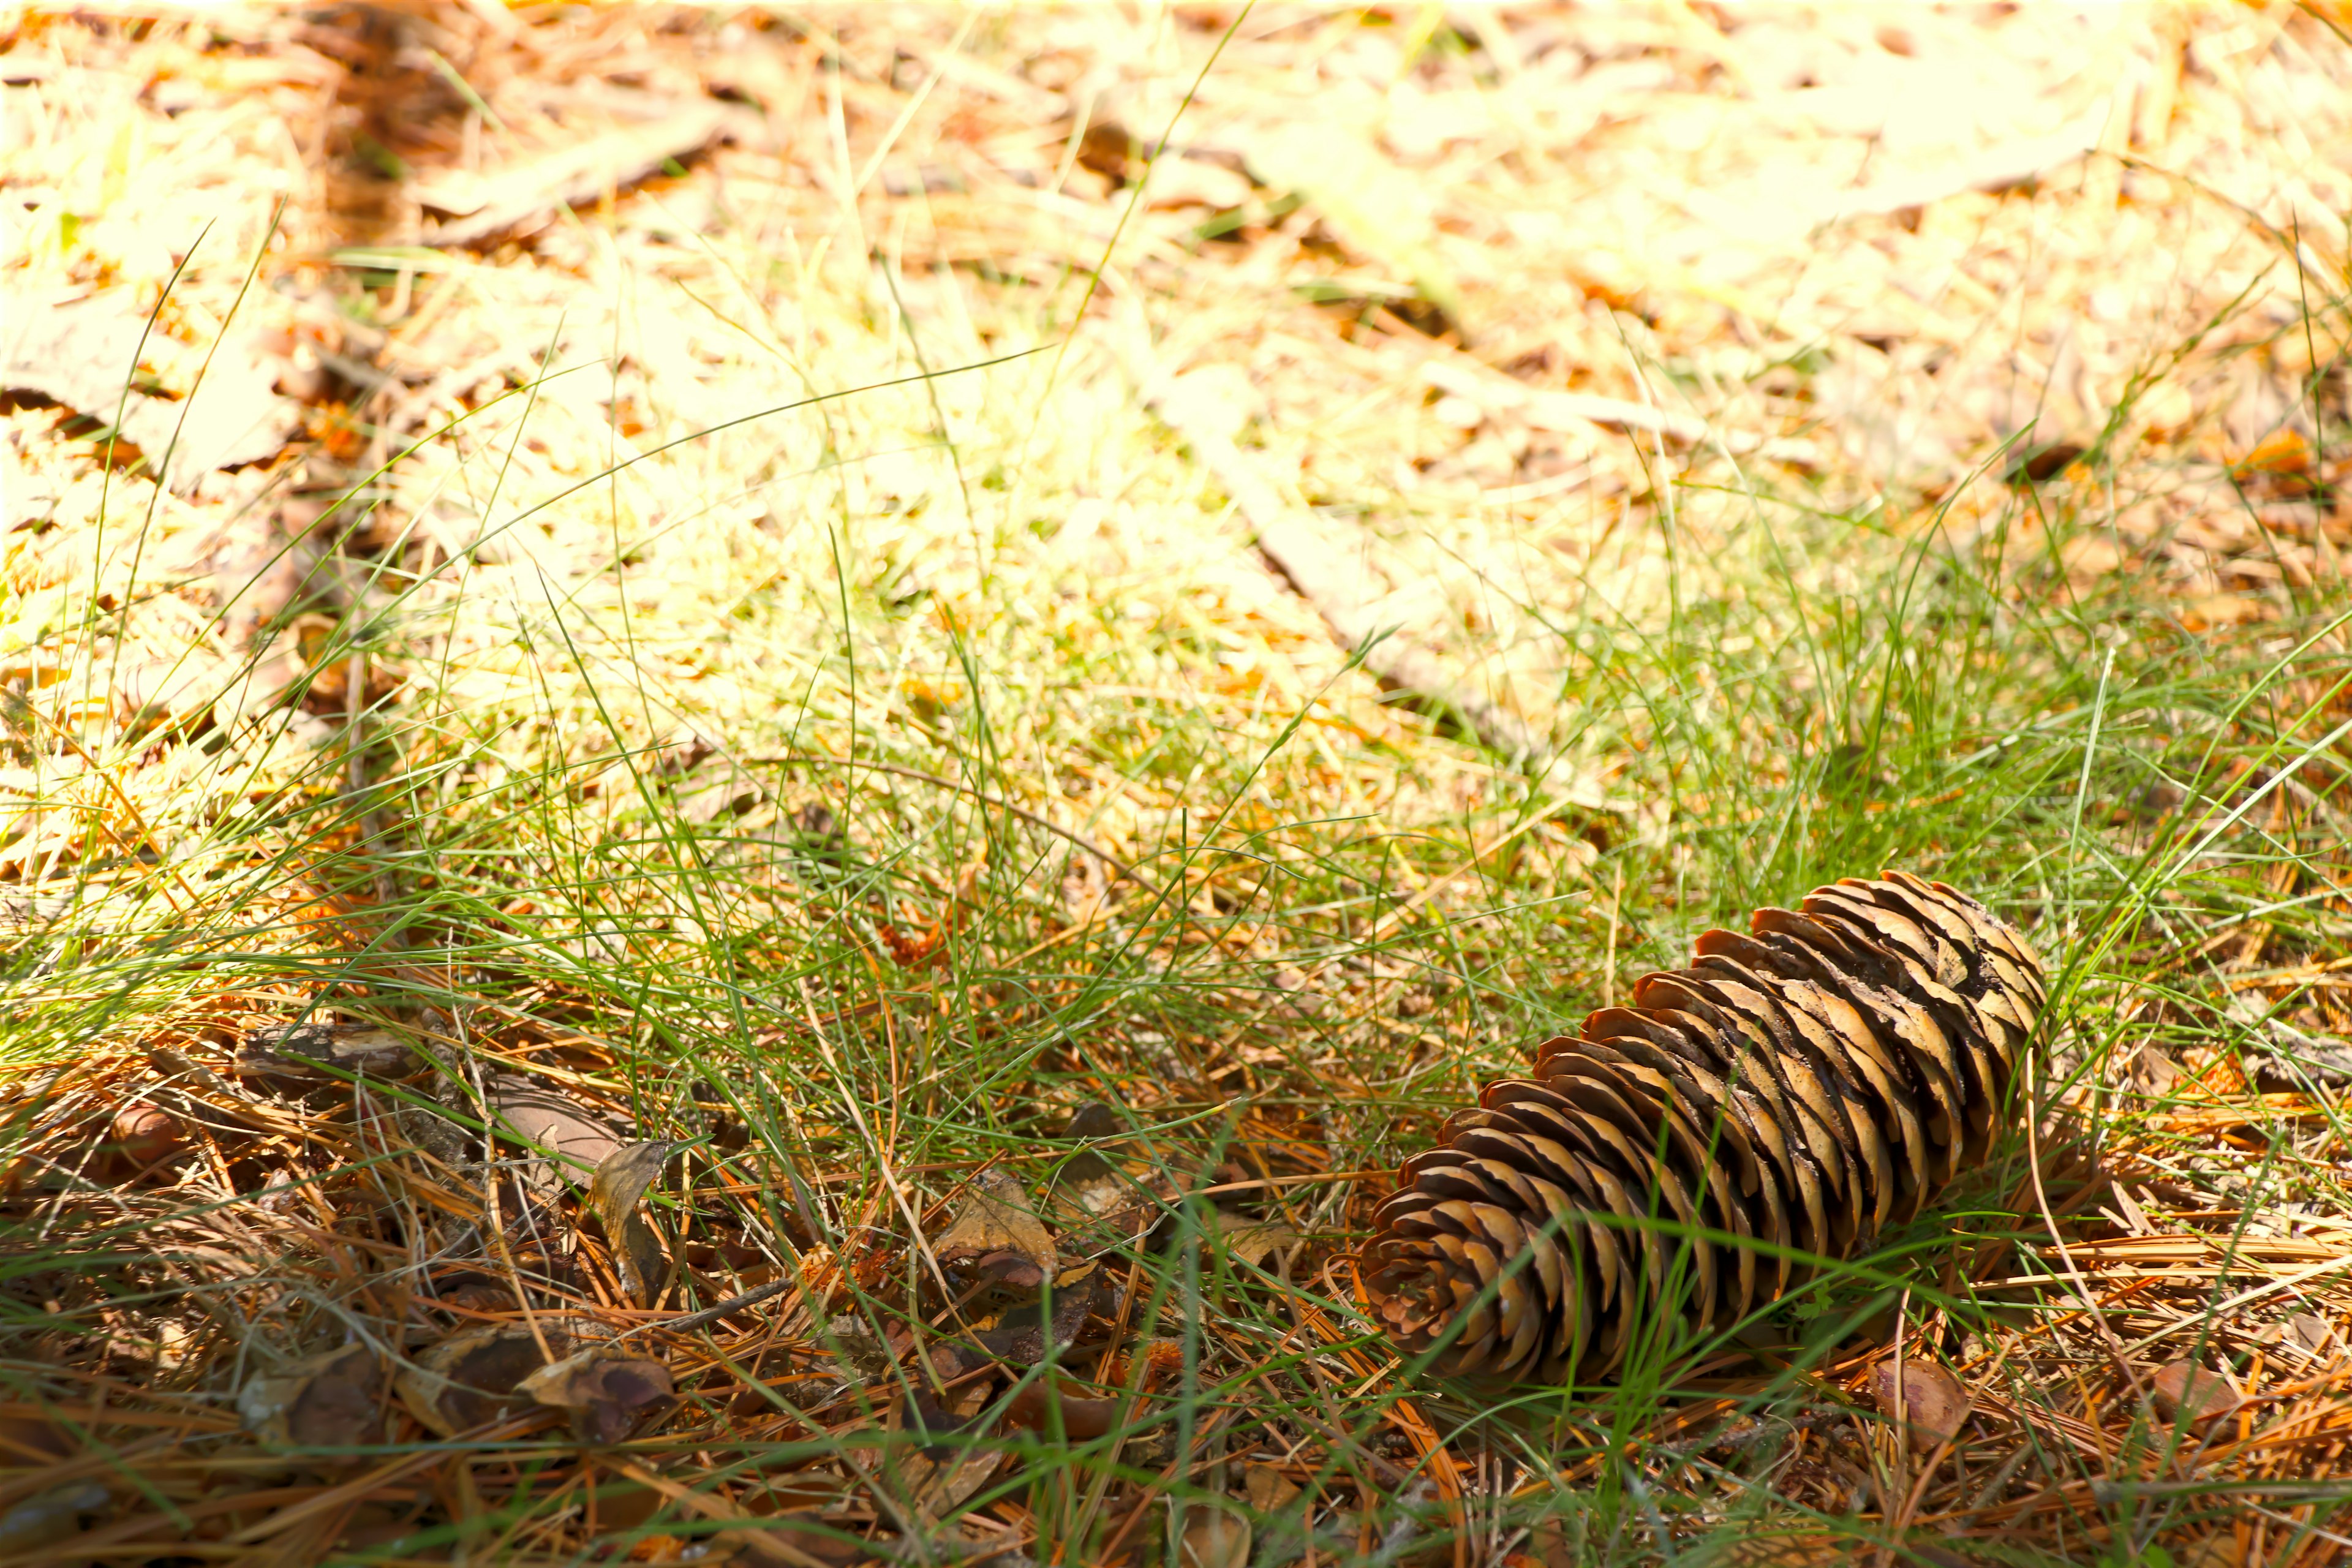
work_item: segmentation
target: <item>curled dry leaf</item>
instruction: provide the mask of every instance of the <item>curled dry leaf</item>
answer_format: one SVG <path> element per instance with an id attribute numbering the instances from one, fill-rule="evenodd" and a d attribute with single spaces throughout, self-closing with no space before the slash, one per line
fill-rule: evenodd
<path id="1" fill-rule="evenodd" d="M 486 1424 L 519 1402 L 518 1384 L 548 1363 L 536 1337 L 526 1328 L 500 1324 L 464 1331 L 430 1347 L 395 1374 L 394 1386 L 404 1403 L 425 1426 L 445 1438 Z M 550 1348 L 561 1352 L 566 1343 L 558 1330 L 550 1329 Z"/>
<path id="2" fill-rule="evenodd" d="M 934 1246 L 935 1255 L 951 1287 L 960 1291 L 979 1290 L 1015 1299 L 1034 1294 L 1058 1273 L 1058 1257 L 1053 1236 L 1038 1217 L 1020 1183 L 1008 1173 L 992 1168 L 975 1177 L 957 1207 L 953 1222 Z"/>
<path id="3" fill-rule="evenodd" d="M 2157 1371 L 2148 1380 L 2149 1396 L 2159 1417 L 2168 1422 L 2202 1426 L 2234 1415 L 2247 1403 L 2241 1389 L 2228 1372 L 2210 1370 L 2187 1358 L 2171 1362 Z"/>
<path id="4" fill-rule="evenodd" d="M 248 1382 L 238 1396 L 239 1415 L 265 1443 L 310 1449 L 352 1447 L 378 1441 L 382 1433 L 383 1370 L 372 1347 L 354 1344 L 302 1359 L 276 1373 L 257 1376 Z"/>
<path id="5" fill-rule="evenodd" d="M 623 1441 L 643 1424 L 665 1415 L 677 1404 L 670 1373 L 661 1363 L 619 1346 L 599 1345 L 575 1352 L 521 1379 L 515 1388 L 540 1405 L 567 1412 L 574 1437 L 583 1444 L 601 1446 Z"/>
<path id="6" fill-rule="evenodd" d="M 1057 1383 L 1050 1387 L 1041 1379 L 1023 1385 L 1008 1402 L 1004 1418 L 1009 1425 L 1045 1433 L 1058 1430 L 1071 1441 L 1084 1441 L 1102 1437 L 1117 1427 L 1120 1400 L 1111 1397 L 1092 1397 L 1083 1391 L 1083 1385 Z"/>
<path id="7" fill-rule="evenodd" d="M 1090 1263 L 1070 1270 L 1055 1281 L 1050 1295 L 1050 1311 L 1043 1300 L 1024 1302 L 1006 1310 L 992 1326 L 971 1337 L 989 1356 L 1015 1366 L 1031 1366 L 1045 1359 L 1050 1350 L 1066 1350 L 1082 1331 L 1090 1314 L 1116 1315 L 1118 1297 L 1116 1286 L 1097 1265 Z"/>
<path id="8" fill-rule="evenodd" d="M 1912 1452 L 1925 1455 L 1956 1436 L 1972 1407 L 1972 1401 L 1950 1372 L 1936 1363 L 1906 1356 L 1900 1360 L 1901 1391 L 1897 1401 L 1897 1358 L 1890 1357 L 1877 1365 L 1871 1373 L 1868 1389 L 1874 1406 L 1890 1420 L 1901 1424 Z"/>
<path id="9" fill-rule="evenodd" d="M 624 1289 L 642 1305 L 650 1305 L 659 1291 L 669 1261 L 652 1226 L 637 1210 L 645 1193 L 656 1180 L 677 1145 L 667 1140 L 625 1144 L 607 1155 L 598 1165 L 589 1186 L 588 1203 L 606 1229 Z"/>

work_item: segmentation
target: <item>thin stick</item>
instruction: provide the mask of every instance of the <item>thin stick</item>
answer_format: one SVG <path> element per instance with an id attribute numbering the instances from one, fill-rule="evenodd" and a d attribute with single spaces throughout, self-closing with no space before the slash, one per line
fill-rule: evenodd
<path id="1" fill-rule="evenodd" d="M 948 777 L 897 764 L 816 753 L 783 752 L 757 755 L 744 759 L 745 763 L 776 766 L 814 764 L 868 770 L 916 780 L 963 795 L 989 807 L 1006 812 L 1067 842 L 1103 861 L 1119 877 L 1131 882 L 1153 898 L 1165 900 L 1170 896 L 1128 864 L 1097 844 L 1016 804 Z"/>

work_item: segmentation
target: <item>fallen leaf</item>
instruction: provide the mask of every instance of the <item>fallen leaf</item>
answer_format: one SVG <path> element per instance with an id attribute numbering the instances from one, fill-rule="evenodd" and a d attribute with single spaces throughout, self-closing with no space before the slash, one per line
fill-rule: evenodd
<path id="1" fill-rule="evenodd" d="M 645 1193 L 656 1179 L 677 1145 L 671 1141 L 652 1141 L 623 1145 L 600 1162 L 588 1187 L 588 1205 L 601 1220 L 611 1241 L 623 1288 L 642 1305 L 651 1305 L 667 1274 L 668 1258 L 649 1222 L 636 1211 Z"/>
<path id="2" fill-rule="evenodd" d="M 2335 1331 L 2327 1320 L 2312 1313 L 2298 1312 L 2291 1315 L 2287 1324 L 2289 1335 L 2294 1342 L 2315 1355 L 2326 1353 L 2335 1341 Z"/>
<path id="3" fill-rule="evenodd" d="M 301 1359 L 278 1372 L 251 1378 L 238 1396 L 238 1411 L 249 1429 L 256 1431 L 265 1443 L 309 1449 L 352 1447 L 378 1441 L 382 1435 L 383 1370 L 373 1349 L 362 1342 Z"/>
<path id="4" fill-rule="evenodd" d="M 663 1363 L 623 1347 L 599 1344 L 543 1366 L 520 1381 L 515 1389 L 542 1405 L 568 1412 L 574 1439 L 585 1445 L 603 1446 L 624 1441 L 641 1425 L 666 1414 L 677 1405 L 670 1374 Z"/>
<path id="5" fill-rule="evenodd" d="M 2242 485 L 2268 479 L 2273 488 L 2288 493 L 2307 493 L 2314 465 L 2311 445 L 2300 432 L 2289 426 L 2273 431 L 2230 464 L 2231 476 Z"/>
<path id="6" fill-rule="evenodd" d="M 1244 1492 L 1251 1507 L 1260 1513 L 1272 1514 L 1279 1511 L 1302 1494 L 1301 1489 L 1290 1480 L 1278 1467 L 1268 1464 L 1254 1464 L 1244 1468 Z"/>
<path id="7" fill-rule="evenodd" d="M 397 1372 L 394 1384 L 404 1405 L 431 1430 L 444 1437 L 484 1425 L 503 1414 L 517 1402 L 518 1384 L 549 1363 L 529 1328 L 499 1324 L 466 1331 L 428 1348 Z M 565 1342 L 559 1330 L 548 1330 L 551 1348 L 561 1351 Z"/>
<path id="8" fill-rule="evenodd" d="M 2158 1415 L 2168 1422 L 2203 1426 L 2236 1414 L 2246 1403 L 2240 1386 L 2227 1371 L 2214 1372 L 2187 1358 L 2168 1363 L 2149 1378 L 2149 1394 Z"/>
<path id="9" fill-rule="evenodd" d="M 418 189 L 423 204 L 457 216 L 422 235 L 423 244 L 436 247 L 472 246 L 499 234 L 536 229 L 553 217 L 563 205 L 581 205 L 656 174 L 672 161 L 688 156 L 721 134 L 734 132 L 756 120 L 733 106 L 704 100 L 687 103 L 663 118 L 567 143 L 560 149 L 485 178 L 467 177 L 463 184 L 441 178 Z"/>
<path id="10" fill-rule="evenodd" d="M 2152 1046 L 2143 1045 L 2130 1058 L 2130 1076 L 2142 1093 L 2153 1098 L 2162 1098 L 2182 1076 L 2179 1068 L 2168 1057 Z"/>
<path id="11" fill-rule="evenodd" d="M 184 493 L 210 470 L 271 458 L 302 428 L 302 406 L 272 390 L 278 369 L 255 352 L 248 333 L 224 340 L 191 395 L 179 400 L 128 389 L 141 358 L 154 358 L 171 341 L 150 330 L 150 313 L 132 289 L 118 287 L 74 297 L 7 291 L 0 301 L 0 390 L 34 393 L 120 429 L 120 439 L 143 456 L 149 471 L 162 474 L 169 453 L 167 489 Z"/>
<path id="12" fill-rule="evenodd" d="M 581 1171 L 593 1172 L 623 1145 L 623 1140 L 605 1123 L 580 1109 L 572 1100 L 529 1079 L 510 1074 L 491 1075 L 485 1087 L 489 1108 L 504 1130 L 524 1141 L 552 1152 L 558 1158 L 553 1163 L 569 1181 L 581 1182 Z"/>
<path id="13" fill-rule="evenodd" d="M 1038 1217 L 1020 1183 L 1005 1171 L 992 1169 L 982 1172 L 966 1189 L 950 1226 L 935 1245 L 935 1255 L 952 1289 L 968 1292 L 978 1289 L 1013 1298 L 1034 1295 L 1058 1272 L 1058 1257 L 1052 1235 Z"/>
<path id="14" fill-rule="evenodd" d="M 1004 1417 L 1009 1425 L 1048 1434 L 1057 1429 L 1070 1440 L 1083 1441 L 1102 1437 L 1117 1427 L 1121 1401 L 1115 1397 L 1095 1397 L 1072 1390 L 1079 1385 L 1048 1384 L 1042 1378 L 1022 1386 L 1008 1402 Z"/>
<path id="15" fill-rule="evenodd" d="M 1218 1241 L 1235 1261 L 1254 1268 L 1261 1267 L 1273 1253 L 1303 1244 L 1304 1237 L 1286 1223 L 1258 1219 L 1221 1210 L 1218 1214 Z"/>
<path id="16" fill-rule="evenodd" d="M 1411 278 L 1421 299 L 1442 313 L 1449 325 L 1463 330 L 1463 299 L 1451 271 L 1435 248 L 1436 229 L 1423 184 L 1399 169 L 1367 142 L 1327 123 L 1287 128 L 1252 137 L 1244 152 L 1251 174 L 1271 188 L 1301 194 L 1347 244 L 1365 256 Z"/>
<path id="17" fill-rule="evenodd" d="M 1902 1425 L 1913 1453 L 1925 1454 L 1957 1436 L 1973 1404 L 1948 1370 L 1933 1362 L 1908 1356 L 1900 1358 L 1901 1391 L 1899 1406 L 1896 1384 L 1897 1359 L 1890 1357 L 1873 1369 L 1868 1386 L 1873 1402 L 1883 1415 Z"/>
<path id="18" fill-rule="evenodd" d="M 2004 482 L 2013 487 L 2046 482 L 2056 478 L 2086 454 L 2088 448 L 2082 444 L 2065 441 L 2021 444 L 2011 451 L 2011 459 L 2004 472 Z"/>
<path id="19" fill-rule="evenodd" d="M 1185 1568 L 1245 1568 L 1249 1559 L 1253 1532 L 1248 1521 L 1225 1509 L 1196 1503 L 1188 1508 L 1188 1516 L 1180 1543 L 1179 1562 Z"/>

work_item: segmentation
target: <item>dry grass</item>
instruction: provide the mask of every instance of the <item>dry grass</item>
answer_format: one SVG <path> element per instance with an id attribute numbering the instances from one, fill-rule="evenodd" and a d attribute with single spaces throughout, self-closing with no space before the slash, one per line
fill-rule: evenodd
<path id="1" fill-rule="evenodd" d="M 1139 1561 L 2332 1563 L 2346 1548 L 2352 1211 L 2340 1178 L 2347 997 L 2346 214 L 2352 211 L 2352 48 L 2328 9 L 1482 8 L 676 11 L 415 5 L 305 11 L 32 8 L 1 23 L 0 350 L 40 310 L 87 309 L 91 359 L 168 423 L 226 384 L 304 426 L 278 457 L 162 486 L 50 367 L 17 365 L 4 414 L 8 959 L 0 1562 Z M 1392 1167 L 1480 1080 L 1746 908 L 1892 860 L 1951 878 L 2024 921 L 2064 973 L 2021 1133 L 1937 1213 L 1737 1338 L 1674 1342 L 1608 1389 L 1497 1391 L 1427 1379 L 1366 1332 L 1345 1258 Z M 489 1323 L 646 1348 L 682 1404 L 615 1446 L 529 1404 L 445 1438 L 389 1388 L 457 1332 Z M 940 1297 L 938 1258 L 986 1167 L 1034 1194 L 1088 1311 L 1048 1369 L 955 1360 L 986 1316 Z M 594 1121 L 579 1158 L 637 1138 L 695 1141 L 653 1190 L 668 1275 L 650 1305 L 624 1279 L 610 1226 L 518 1138 L 478 1136 L 501 1074 Z M 1540 740 L 1527 755 L 1377 678 L 1332 632 L 1334 592 Z M 1913 1448 L 1866 1394 L 1892 1353 L 1949 1367 L 1975 1405 L 1949 1443 Z M 385 1030 L 399 1050 L 347 1082 L 256 1053 L 259 1032 L 304 1017 Z M 1252 485 L 1321 553 L 1321 608 L 1269 563 Z M 2208 1421 L 2154 1397 L 2177 1360 L 2231 1373 L 2244 1402 Z M 1078 1200 L 1108 1160 L 1113 1211 L 1159 1223 L 1139 1247 Z M 921 1420 L 979 1393 L 980 1424 L 925 1448 Z M 778 1293 L 689 1330 L 662 1324 L 763 1284 Z M 446 241 L 513 198 L 509 231 Z"/>

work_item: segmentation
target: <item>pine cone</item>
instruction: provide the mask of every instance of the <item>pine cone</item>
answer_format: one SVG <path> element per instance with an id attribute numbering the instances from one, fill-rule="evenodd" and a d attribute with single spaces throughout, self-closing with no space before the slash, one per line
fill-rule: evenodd
<path id="1" fill-rule="evenodd" d="M 1439 1146 L 1408 1161 L 1363 1258 L 1365 1288 L 1388 1332 L 1408 1352 L 1424 1352 L 1461 1322 L 1439 1370 L 1556 1382 L 1614 1370 L 1644 1324 L 1674 1303 L 1702 1325 L 1728 1324 L 1811 1277 L 1801 1262 L 1727 1240 L 1687 1239 L 1647 1223 L 1654 1219 L 1833 1259 L 1867 1248 L 1883 1227 L 1908 1220 L 1991 1143 L 2018 1062 L 2047 996 L 2041 963 L 2019 931 L 1955 889 L 1892 870 L 1881 880 L 1847 879 L 1808 895 L 1800 912 L 1768 908 L 1751 917 L 1752 937 L 1716 930 L 1700 936 L 1691 967 L 1643 977 L 1628 1006 L 1593 1012 L 1580 1035 L 1539 1047 L 1533 1078 L 1496 1081 L 1444 1128 Z"/>

